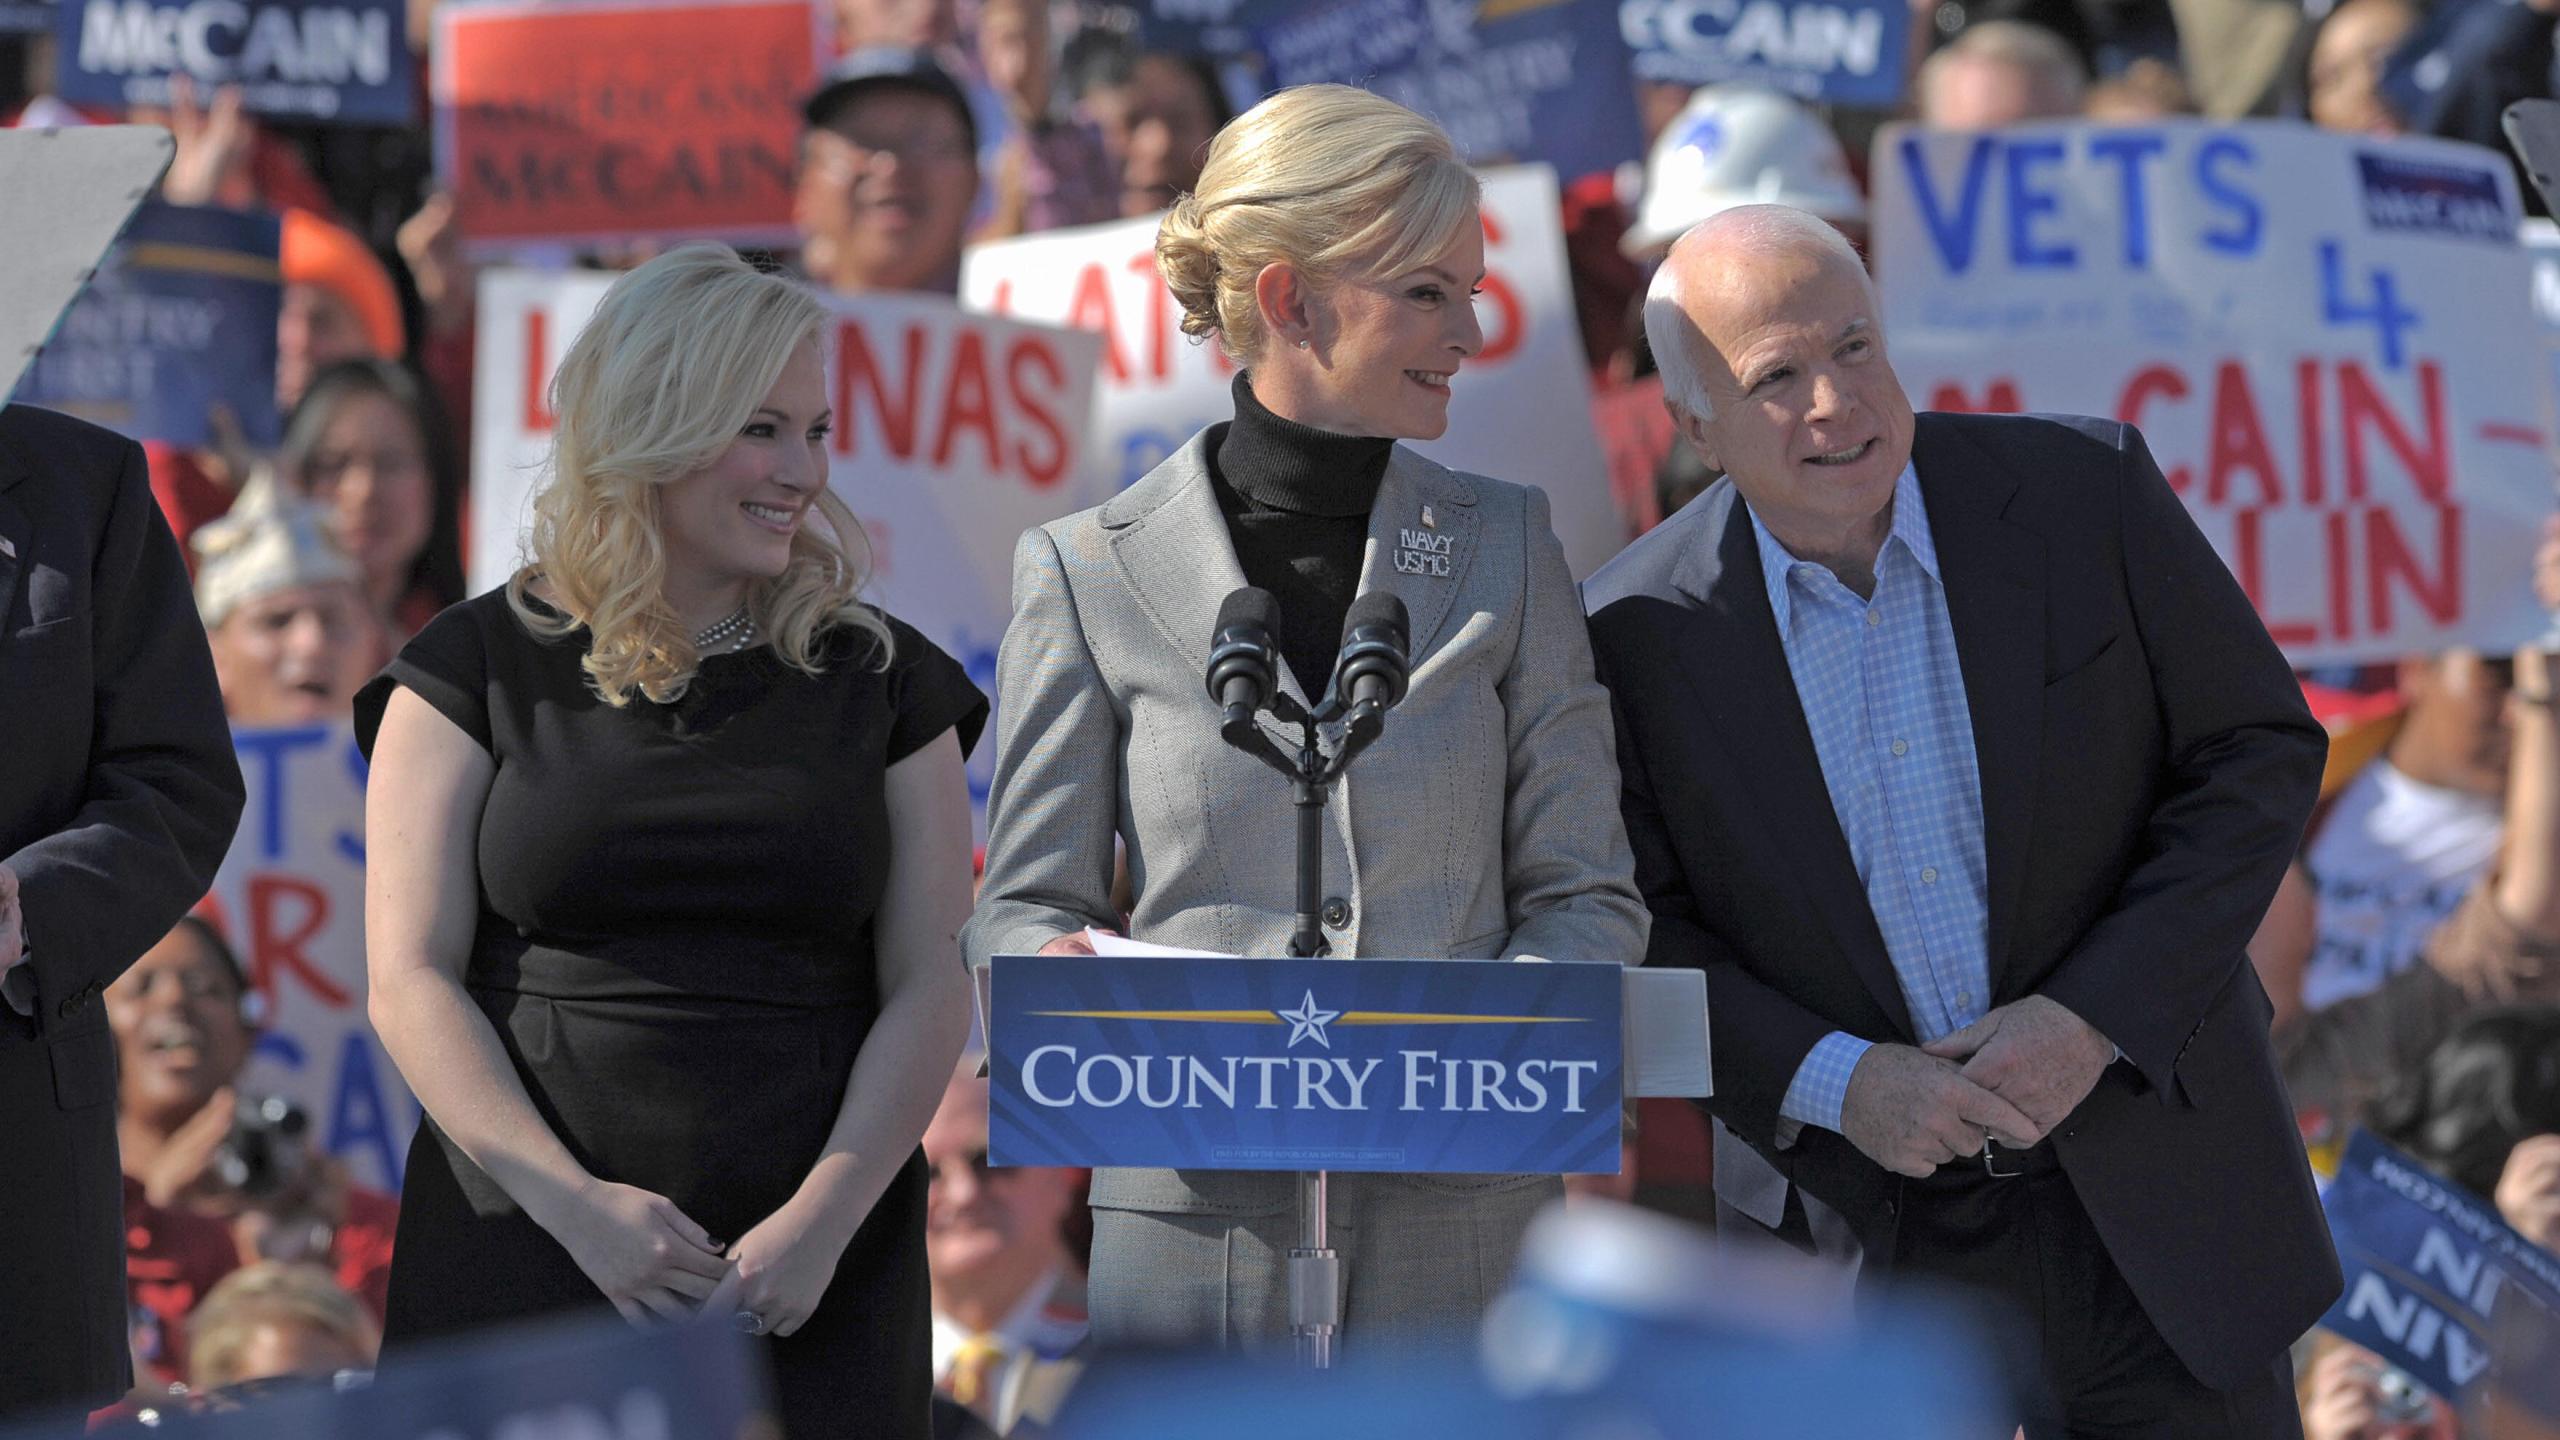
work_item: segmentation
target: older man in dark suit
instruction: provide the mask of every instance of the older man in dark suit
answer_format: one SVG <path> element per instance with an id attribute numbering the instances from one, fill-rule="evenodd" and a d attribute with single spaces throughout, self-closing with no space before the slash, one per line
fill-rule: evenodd
<path id="1" fill-rule="evenodd" d="M 2217 1437 L 2298 1434 L 2285 1350 L 2338 1292 L 2340 1277 L 2270 1053 L 2268 1002 L 2242 955 L 2313 804 L 2325 747 L 2279 652 L 2129 426 L 2094 420 L 1913 414 L 1887 359 L 1875 295 L 1853 250 L 1810 216 L 1762 205 L 1715 216 L 1675 245 L 1647 303 L 1647 327 L 1683 435 L 1724 478 L 1586 584 L 1595 647 L 1619 714 L 1624 808 L 1652 923 L 1649 963 L 1703 967 L 1710 980 L 1720 1216 L 1810 1251 L 1859 1257 L 1867 1274 L 1924 1272 L 1981 1291 L 2018 1326 L 2006 1351 L 2028 1435 Z"/>
<path id="2" fill-rule="evenodd" d="M 0 794 L 0 1157 L 0 1409 L 110 1402 L 129 1386 L 120 1185 L 115 1130 L 116 1060 L 100 992 L 205 893 L 237 825 L 244 792 L 182 560 L 149 489 L 141 450 L 129 439 L 28 406 L 0 409 Z"/>

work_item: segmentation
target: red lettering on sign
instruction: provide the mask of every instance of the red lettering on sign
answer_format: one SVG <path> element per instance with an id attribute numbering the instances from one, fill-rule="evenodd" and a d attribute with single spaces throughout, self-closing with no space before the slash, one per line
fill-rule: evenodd
<path id="1" fill-rule="evenodd" d="M 2233 570 L 2237 579 L 2279 646 L 2309 645 L 2320 637 L 2318 627 L 2309 621 L 2283 621 L 2268 613 L 2264 584 L 2264 513 L 2255 509 L 2244 509 L 2234 516 Z"/>
<path id="2" fill-rule="evenodd" d="M 949 464 L 955 439 L 963 431 L 977 433 L 988 468 L 1001 472 L 1005 460 L 987 371 L 983 336 L 974 329 L 961 329 L 956 336 L 944 407 L 932 454 L 933 463 L 940 467 Z"/>
<path id="3" fill-rule="evenodd" d="M 2305 358 L 2296 361 L 2295 372 L 2302 477 L 2300 490 L 2303 503 L 2315 505 L 2326 499 L 2325 449 L 2322 427 L 2323 408 L 2318 359 Z"/>
<path id="4" fill-rule="evenodd" d="M 2004 377 L 1989 381 L 1984 394 L 1978 402 L 1957 382 L 1943 382 L 1935 387 L 1925 408 L 1933 411 L 1963 413 L 2019 413 L 2025 409 L 2015 379 Z"/>
<path id="5" fill-rule="evenodd" d="M 2422 495 L 2441 506 L 2450 502 L 2450 457 L 2440 365 L 2426 360 L 2416 365 L 2426 443 L 2421 449 L 2355 359 L 2338 363 L 2347 489 L 2352 498 L 2368 499 L 2365 435 L 2368 429 L 2378 430 L 2383 440 L 2405 466 Z"/>
<path id="6" fill-rule="evenodd" d="M 1045 402 L 1048 396 L 1065 385 L 1065 366 L 1047 341 L 1027 337 L 1016 342 L 1007 356 L 1006 369 L 1009 396 L 1014 407 L 1022 413 L 1034 438 L 1047 442 L 1037 447 L 1030 439 L 1016 444 L 1014 455 L 1027 480 L 1036 487 L 1054 486 L 1066 473 L 1070 460 L 1067 431 L 1057 413 Z M 1040 371 L 1037 381 L 1026 377 L 1027 369 Z"/>
<path id="7" fill-rule="evenodd" d="M 1070 328 L 1095 331 L 1100 335 L 1105 378 L 1112 383 L 1124 383 L 1128 377 L 1128 367 L 1122 356 L 1108 277 L 1100 263 L 1088 263 L 1079 270 L 1065 323 Z"/>
<path id="8" fill-rule="evenodd" d="M 2402 518 L 2414 512 L 2374 507 L 2365 511 L 2365 539 L 2370 568 L 2367 587 L 2371 623 L 2376 633 L 2390 633 L 2394 623 L 2393 598 L 2395 582 L 2406 588 L 2428 621 L 2438 626 L 2450 626 L 2460 615 L 2462 598 L 2460 506 L 2439 503 L 2425 508 L 2434 523 L 2434 574 L 2430 580 L 2401 528 Z"/>
<path id="9" fill-rule="evenodd" d="M 903 389 L 893 403 L 887 387 L 893 382 L 884 377 L 859 320 L 845 320 L 839 326 L 835 405 L 837 423 L 833 432 L 835 453 L 852 457 L 860 427 L 854 399 L 857 383 L 867 392 L 890 452 L 899 459 L 911 458 L 915 448 L 917 414 L 927 336 L 921 327 L 910 325 L 903 329 Z"/>
<path id="10" fill-rule="evenodd" d="M 2283 500 L 2282 485 L 2244 368 L 2237 361 L 2225 361 L 2217 367 L 2204 503 L 2218 507 L 2230 503 L 2230 481 L 2234 472 L 2245 469 L 2257 475 L 2259 494 L 2257 503 L 2274 504 Z"/>
<path id="11" fill-rule="evenodd" d="M 2145 406 L 2155 397 L 2167 400 L 2183 400 L 2190 390 L 2182 374 L 2168 365 L 2151 365 L 2139 371 L 2128 381 L 2115 409 L 2115 419 L 2140 427 Z M 2165 477 L 2173 490 L 2183 495 L 2191 480 L 2191 469 L 2182 463 L 2166 468 Z"/>
<path id="12" fill-rule="evenodd" d="M 555 426 L 555 418 L 548 408 L 545 383 L 548 372 L 547 349 L 547 313 L 536 306 L 525 312 L 524 359 L 523 429 L 532 433 L 546 432 Z"/>
<path id="13" fill-rule="evenodd" d="M 249 972 L 252 985 L 272 998 L 278 994 L 278 976 L 289 973 L 330 1009 L 345 1009 L 352 1003 L 350 994 L 312 964 L 303 949 L 326 925 L 330 916 L 328 892 L 310 881 L 282 874 L 254 874 L 245 887 L 250 918 Z M 289 923 L 286 917 L 292 906 L 299 904 L 299 918 Z"/>

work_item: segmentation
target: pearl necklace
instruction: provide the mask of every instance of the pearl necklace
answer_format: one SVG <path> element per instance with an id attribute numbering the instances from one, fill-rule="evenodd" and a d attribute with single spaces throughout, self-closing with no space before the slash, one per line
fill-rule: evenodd
<path id="1" fill-rule="evenodd" d="M 694 637 L 698 653 L 709 653 L 728 648 L 743 648 L 752 642 L 756 633 L 749 606 L 742 605 L 730 615 L 697 633 Z"/>

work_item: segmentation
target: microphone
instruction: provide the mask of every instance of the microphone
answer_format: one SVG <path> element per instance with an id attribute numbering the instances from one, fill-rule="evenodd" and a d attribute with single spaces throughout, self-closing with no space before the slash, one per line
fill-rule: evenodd
<path id="1" fill-rule="evenodd" d="M 1235 590 L 1225 598 L 1216 619 L 1206 677 L 1207 692 L 1223 711 L 1223 730 L 1251 729 L 1254 714 L 1268 705 L 1276 689 L 1277 653 L 1272 635 L 1279 627 L 1279 608 L 1275 597 L 1265 589 L 1247 586 Z"/>
<path id="2" fill-rule="evenodd" d="M 1346 615 L 1343 641 L 1332 683 L 1332 704 L 1372 723 L 1404 697 L 1409 681 L 1409 624 L 1407 608 L 1401 599 L 1389 592 L 1375 591 L 1357 597 Z"/>

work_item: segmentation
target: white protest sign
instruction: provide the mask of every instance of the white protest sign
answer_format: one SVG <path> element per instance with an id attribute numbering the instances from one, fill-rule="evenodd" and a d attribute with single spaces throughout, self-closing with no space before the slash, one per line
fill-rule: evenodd
<path id="1" fill-rule="evenodd" d="M 1011 556 L 1023 530 L 1098 503 L 1109 494 L 1081 472 L 1099 340 L 1092 336 L 963 312 L 945 299 L 913 294 L 828 300 L 833 314 L 822 341 L 833 415 L 831 484 L 865 526 L 875 568 L 865 597 L 916 627 L 966 667 L 992 700 L 996 651 L 1010 614 Z M 478 591 L 502 583 L 522 561 L 531 499 L 542 484 L 552 425 L 547 396 L 556 366 L 614 277 L 597 273 L 501 270 L 482 277 L 474 393 L 471 586 Z M 969 767 L 973 796 L 982 808 L 995 746 L 981 743 Z"/>
<path id="2" fill-rule="evenodd" d="M 1453 468 L 1543 488 L 1551 500 L 1555 527 L 1574 573 L 1586 574 L 1621 548 L 1628 537 L 1612 501 L 1590 410 L 1590 384 L 1576 325 L 1554 173 L 1543 165 L 1484 171 L 1487 277 L 1477 303 L 1486 345 L 1455 377 L 1447 434 L 1413 448 Z M 1144 218 L 973 246 L 964 259 L 962 297 L 975 308 L 1065 324 L 1100 336 L 1102 370 L 1086 468 L 1113 490 L 1129 485 L 1210 423 L 1233 418 L 1229 386 L 1234 369 L 1214 343 L 1196 343 L 1179 331 L 1179 311 L 1153 265 L 1157 218 Z"/>
<path id="3" fill-rule="evenodd" d="M 262 1034 L 239 1086 L 244 1095 L 280 1095 L 304 1108 L 317 1146 L 347 1162 L 355 1182 L 395 1193 L 420 1110 L 372 1031 L 367 1017 L 363 896 L 365 763 L 351 731 L 341 725 L 235 731 L 233 737 L 248 799 L 235 839 L 199 912 L 226 936 L 263 1001 Z"/>
<path id="4" fill-rule="evenodd" d="M 1875 254 L 1895 367 L 1922 408 L 2075 412 L 2131 421 L 2297 666 L 2366 661 L 2458 643 L 2509 649 L 2544 625 L 2528 590 L 2530 555 L 2553 499 L 2543 374 L 2511 170 L 2497 152 L 2446 141 L 2351 138 L 2292 124 L 2178 122 L 2128 127 L 2035 126 L 1985 135 L 1888 128 L 1875 144 Z"/>

